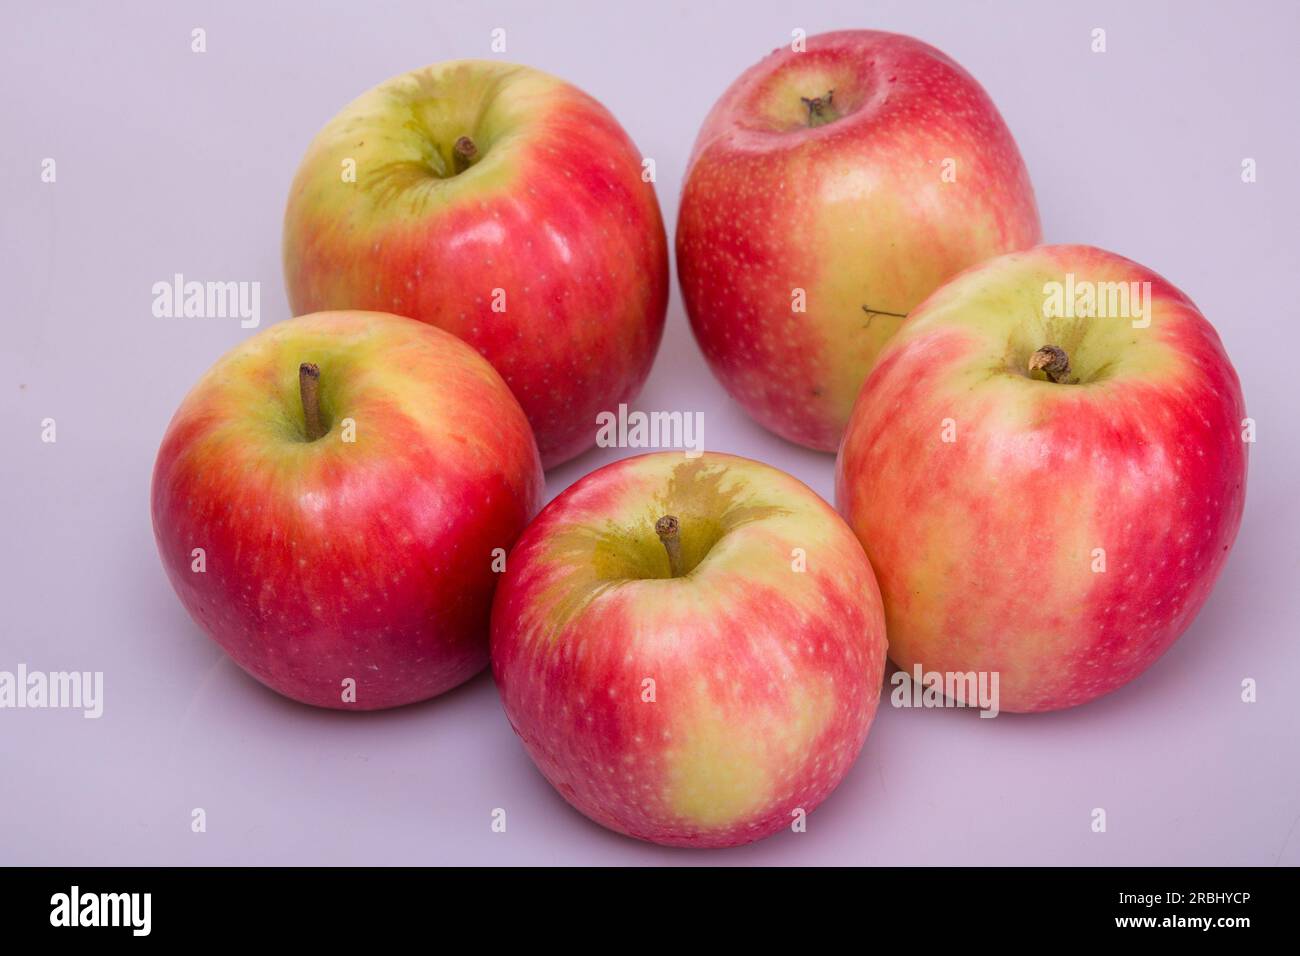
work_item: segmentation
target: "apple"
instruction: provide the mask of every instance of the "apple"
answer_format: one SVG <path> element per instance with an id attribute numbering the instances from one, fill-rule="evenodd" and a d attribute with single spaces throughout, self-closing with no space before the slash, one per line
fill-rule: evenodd
<path id="1" fill-rule="evenodd" d="M 455 334 L 488 358 L 514 392 L 533 427 L 545 468 L 569 459 L 595 444 L 597 414 L 634 399 L 649 373 L 662 334 L 669 288 L 666 240 L 657 200 L 639 152 L 611 114 L 583 91 L 538 70 L 500 62 L 455 60 L 397 76 L 360 96 L 326 125 L 311 143 L 292 184 L 284 222 L 283 259 L 289 301 L 295 314 L 330 309 L 372 309 L 413 317 Z"/>
<path id="2" fill-rule="evenodd" d="M 722 847 L 753 841 L 803 820 L 841 781 L 864 743 L 880 695 L 885 655 L 884 618 L 872 569 L 850 530 L 828 505 L 798 480 L 761 463 L 727 455 L 662 452 L 617 461 L 584 477 L 548 505 L 517 542 L 493 605 L 491 649 L 493 672 L 510 722 L 546 779 L 578 810 L 612 830 L 664 845 Z"/>
<path id="3" fill-rule="evenodd" d="M 835 451 L 856 397 L 881 348 L 919 301 L 958 271 L 995 255 L 1035 245 L 1042 235 L 1033 191 L 1017 146 L 989 96 L 969 74 L 943 53 L 911 37 L 854 29 L 806 38 L 806 50 L 779 49 L 741 75 L 710 111 L 694 145 L 682 194 L 676 237 L 679 278 L 692 328 L 708 363 L 728 392 L 760 425 L 793 442 L 823 451 Z"/>
<path id="4" fill-rule="evenodd" d="M 1187 296 L 1151 270 L 1117 255 L 1086 246 L 1049 246 L 996 258 L 951 280 L 917 309 L 883 351 L 857 402 L 836 464 L 836 503 L 864 545 L 879 578 L 888 626 L 890 658 L 906 671 L 999 673 L 1002 711 L 1048 711 L 1082 704 L 1130 682 L 1152 664 L 1192 622 L 1220 573 L 1241 522 L 1246 480 L 1245 412 L 1238 379 L 1215 331 Z"/>
<path id="5" fill-rule="evenodd" d="M 490 604 L 503 557 L 540 505 L 543 477 L 535 444 L 523 412 L 497 373 L 466 344 L 431 326 L 389 314 L 332 311 L 275 324 L 237 346 L 217 362 L 186 397 L 166 430 L 152 476 L 152 517 L 159 553 L 173 587 L 195 622 L 247 672 L 286 697 L 323 707 L 368 710 L 402 705 L 435 696 L 465 681 L 487 665 Z"/>

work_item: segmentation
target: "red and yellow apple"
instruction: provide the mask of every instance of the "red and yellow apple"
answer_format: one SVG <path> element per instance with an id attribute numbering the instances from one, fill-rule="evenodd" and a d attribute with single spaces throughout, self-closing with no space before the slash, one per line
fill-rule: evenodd
<path id="1" fill-rule="evenodd" d="M 763 464 L 727 455 L 662 452 L 622 460 L 587 475 L 550 504 L 520 537 L 493 605 L 491 650 L 493 671 L 509 720 L 542 773 L 571 804 L 598 823 L 637 838 L 667 845 L 721 847 L 754 841 L 802 819 L 836 787 L 863 746 L 881 690 L 885 649 L 884 622 L 873 571 L 851 531 L 829 506 L 796 479 Z"/>
<path id="2" fill-rule="evenodd" d="M 647 377 L 663 330 L 668 286 L 666 239 L 652 184 L 643 180 L 642 158 L 615 119 L 594 99 L 567 83 L 531 68 L 490 61 L 453 61 L 397 76 L 357 98 L 323 128 L 312 142 L 292 184 L 284 225 L 283 258 L 289 301 L 295 314 L 330 309 L 372 309 L 413 317 L 455 334 L 485 356 L 507 381 L 532 425 L 546 468 L 569 459 L 594 444 L 596 415 L 633 399 Z"/>
<path id="3" fill-rule="evenodd" d="M 490 604 L 504 556 L 540 504 L 543 472 L 524 413 L 496 372 L 466 344 L 431 326 L 384 313 L 334 312 L 301 317 L 272 326 L 231 350 L 207 372 L 181 404 L 162 441 L 152 479 L 152 518 L 160 555 L 172 585 L 195 622 L 248 673 L 289 698 L 324 707 L 371 710 L 427 699 L 462 683 L 487 665 Z"/>
<path id="4" fill-rule="evenodd" d="M 1241 386 L 1216 332 L 1186 296 L 1157 274 L 1120 256 L 1085 246 L 1054 246 L 1003 256 L 963 273 L 926 299 L 882 352 L 855 408 L 837 460 L 836 503 L 864 545 L 880 582 L 888 627 L 890 657 L 904 670 L 999 673 L 1002 711 L 1050 711 L 1085 703 L 1136 678 L 1180 636 L 1203 605 L 1235 539 L 1243 509 L 1247 466 Z"/>
<path id="5" fill-rule="evenodd" d="M 803 51 L 781 48 L 748 70 L 729 88 L 708 115 L 695 143 L 683 189 L 676 238 L 678 269 L 685 305 L 702 352 L 726 389 L 760 424 L 789 440 L 819 450 L 835 451 L 857 394 L 883 345 L 921 300 L 953 274 L 982 260 L 1038 243 L 1041 229 L 1030 181 L 1014 140 L 988 95 L 966 71 L 939 50 L 907 36 L 856 29 L 809 37 Z"/>

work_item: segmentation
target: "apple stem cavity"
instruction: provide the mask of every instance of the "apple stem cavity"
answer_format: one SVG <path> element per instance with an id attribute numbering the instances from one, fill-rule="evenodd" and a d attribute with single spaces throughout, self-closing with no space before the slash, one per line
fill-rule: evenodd
<path id="1" fill-rule="evenodd" d="M 677 518 L 671 515 L 665 515 L 656 521 L 655 530 L 667 553 L 672 577 L 682 577 L 685 573 L 680 541 L 680 524 Z"/>
<path id="2" fill-rule="evenodd" d="M 808 111 L 808 118 L 807 123 L 809 127 L 816 127 L 833 122 L 839 115 L 832 107 L 834 89 L 828 91 L 825 95 L 811 98 L 805 97 L 799 98 Z"/>
<path id="3" fill-rule="evenodd" d="M 467 170 L 478 159 L 479 153 L 476 145 L 469 136 L 461 136 L 455 142 L 453 148 L 453 162 L 455 174 L 459 174 Z"/>
<path id="4" fill-rule="evenodd" d="M 320 369 L 315 363 L 300 363 L 299 372 L 300 397 L 304 413 L 306 441 L 313 442 L 324 436 L 327 431 L 322 422 L 319 404 L 319 387 Z"/>
<path id="5" fill-rule="evenodd" d="M 1067 378 L 1071 369 L 1069 358 L 1066 352 L 1057 345 L 1045 345 L 1034 352 L 1029 361 L 1028 368 L 1031 373 L 1036 370 L 1043 371 L 1048 380 L 1053 383 L 1067 383 Z"/>

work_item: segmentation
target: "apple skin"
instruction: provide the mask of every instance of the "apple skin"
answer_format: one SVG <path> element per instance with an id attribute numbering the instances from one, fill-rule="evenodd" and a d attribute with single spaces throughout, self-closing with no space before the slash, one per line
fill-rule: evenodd
<path id="1" fill-rule="evenodd" d="M 440 327 L 471 344 L 499 371 L 526 411 L 547 469 L 594 445 L 597 414 L 634 399 L 649 373 L 662 334 L 668 295 L 668 265 L 665 232 L 652 184 L 642 181 L 642 158 L 609 111 L 579 89 L 539 71 L 500 62 L 452 61 L 398 76 L 362 95 L 327 124 L 312 142 L 292 184 L 284 222 L 283 260 L 290 305 L 295 314 L 330 309 L 372 309 L 408 316 Z M 461 174 L 439 179 L 433 169 L 450 167 L 453 143 L 464 134 L 475 140 L 480 159 Z M 347 161 L 355 161 L 355 183 L 342 180 Z"/>
<path id="2" fill-rule="evenodd" d="M 1030 180 L 1014 140 L 988 95 L 968 73 L 943 53 L 911 37 L 855 29 L 809 37 L 805 53 L 779 49 L 745 72 L 712 108 L 696 140 L 684 185 L 676 234 L 677 263 L 683 298 L 698 342 L 714 373 L 734 399 L 759 423 L 787 440 L 815 449 L 835 452 L 859 389 L 881 349 L 912 307 L 956 272 L 1004 252 L 1030 247 L 1040 241 L 1041 228 Z M 802 98 L 822 97 L 829 89 L 839 118 L 811 128 Z M 794 312 L 795 289 L 804 290 L 806 312 Z M 945 160 L 952 159 L 956 182 L 944 182 Z"/>
<path id="3" fill-rule="evenodd" d="M 544 776 L 577 809 L 603 826 L 643 840 L 674 846 L 723 847 L 755 841 L 791 824 L 796 809 L 811 812 L 842 779 L 864 744 L 880 695 L 885 655 L 883 614 L 872 570 L 853 534 L 830 507 L 796 479 L 761 463 L 727 455 L 662 452 L 622 460 L 589 474 L 553 501 L 520 537 L 493 605 L 492 668 L 509 720 Z M 653 525 L 665 513 L 678 517 L 689 574 L 671 578 L 669 561 Z M 806 553 L 806 571 L 793 570 L 797 547 Z M 642 699 L 652 679 L 655 701 Z"/>
<path id="4" fill-rule="evenodd" d="M 376 313 L 336 312 L 299 317 L 270 327 L 231 350 L 208 371 L 180 405 L 161 443 L 152 479 L 152 519 L 160 557 L 176 593 L 196 623 L 245 670 L 264 684 L 293 700 L 328 708 L 371 710 L 425 700 L 464 682 L 487 665 L 491 599 L 496 582 L 491 551 L 509 548 L 540 505 L 543 478 L 535 444 L 522 411 L 496 372 L 468 346 L 446 333 L 406 318 Z M 297 373 L 301 362 L 317 363 L 328 432 L 316 442 L 306 442 Z M 192 571 L 195 547 L 205 549 L 206 571 Z M 355 703 L 344 703 L 342 681 L 355 679 Z M 355 421 L 355 442 L 342 440 L 346 417 Z"/>
<path id="5" fill-rule="evenodd" d="M 1000 672 L 1002 711 L 1052 711 L 1084 703 L 1134 680 L 1190 625 L 1220 573 L 1241 522 L 1248 458 L 1241 431 L 1245 411 L 1238 378 L 1213 328 L 1184 294 L 1154 272 L 1112 253 L 1084 246 L 1050 246 L 998 258 L 954 278 L 919 307 L 884 351 L 861 393 L 837 460 L 836 503 L 863 543 L 878 576 L 886 610 L 891 658 L 903 670 Z M 1151 327 L 1138 329 L 1126 318 L 1058 319 L 1044 316 L 1045 283 L 1062 282 L 1067 272 L 1086 282 L 1151 282 Z M 1028 374 L 1028 357 L 1046 343 L 1070 353 L 1079 384 L 1056 384 Z M 951 420 L 953 441 L 943 441 L 944 420 Z"/>

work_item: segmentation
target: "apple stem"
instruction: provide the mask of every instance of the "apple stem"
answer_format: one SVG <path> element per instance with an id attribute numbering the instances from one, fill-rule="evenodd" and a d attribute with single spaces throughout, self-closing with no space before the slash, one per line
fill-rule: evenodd
<path id="1" fill-rule="evenodd" d="M 808 111 L 808 127 L 815 127 L 832 122 L 838 118 L 838 114 L 832 107 L 834 89 L 828 91 L 825 95 L 811 98 L 805 97 L 799 98 Z"/>
<path id="2" fill-rule="evenodd" d="M 313 442 L 324 436 L 327 430 L 323 425 L 321 420 L 318 395 L 320 371 L 315 363 L 301 363 L 299 370 L 299 381 L 301 401 L 304 413 L 306 436 L 308 442 Z"/>
<path id="3" fill-rule="evenodd" d="M 456 174 L 462 173 L 472 165 L 478 157 L 478 150 L 476 145 L 469 136 L 461 136 L 455 142 L 453 149 L 453 163 Z"/>
<path id="4" fill-rule="evenodd" d="M 1057 345 L 1045 345 L 1034 352 L 1029 361 L 1028 368 L 1030 372 L 1041 369 L 1049 381 L 1056 383 L 1065 383 L 1071 369 L 1069 358 L 1066 352 Z"/>
<path id="5" fill-rule="evenodd" d="M 681 551 L 680 536 L 680 524 L 677 518 L 671 515 L 665 515 L 656 521 L 655 530 L 667 553 L 672 577 L 680 577 L 685 575 L 685 569 Z"/>

